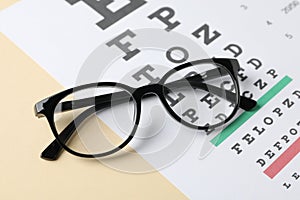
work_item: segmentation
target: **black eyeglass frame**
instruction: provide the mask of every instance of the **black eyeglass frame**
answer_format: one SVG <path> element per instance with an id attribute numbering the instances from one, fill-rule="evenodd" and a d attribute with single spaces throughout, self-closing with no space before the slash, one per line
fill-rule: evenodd
<path id="1" fill-rule="evenodd" d="M 122 149 L 133 139 L 139 124 L 141 113 L 141 106 L 142 98 L 149 94 L 149 96 L 157 95 L 168 112 L 175 120 L 184 125 L 193 129 L 204 130 L 212 129 L 224 124 L 231 120 L 237 112 L 239 108 L 241 108 L 247 111 L 256 106 L 256 101 L 246 97 L 240 96 L 240 92 L 237 74 L 240 67 L 238 61 L 235 59 L 219 58 L 214 58 L 210 59 L 203 59 L 185 63 L 180 65 L 169 71 L 162 77 L 158 83 L 135 88 L 129 86 L 121 83 L 111 82 L 100 82 L 83 85 L 68 89 L 43 100 L 39 102 L 35 105 L 35 112 L 36 116 L 41 117 L 45 116 L 56 139 L 45 149 L 41 155 L 42 158 L 48 160 L 55 160 L 59 157 L 60 153 L 63 149 L 76 156 L 87 158 L 102 157 L 110 155 Z M 58 132 L 54 120 L 55 108 L 63 99 L 72 93 L 93 87 L 102 87 L 100 86 L 116 87 L 124 90 L 131 94 L 134 103 L 136 107 L 136 116 L 133 129 L 128 138 L 115 148 L 107 152 L 96 154 L 85 154 L 77 152 L 69 148 L 66 143 L 73 133 L 76 127 L 72 126 L 72 132 L 64 135 Z M 217 65 L 226 71 L 227 74 L 230 75 L 233 82 L 236 87 L 235 96 L 235 106 L 231 114 L 223 121 L 215 125 L 199 126 L 188 123 L 178 116 L 169 105 L 165 96 L 167 90 L 165 86 L 164 86 L 167 79 L 173 74 L 185 68 L 200 64 L 206 64 L 208 63 L 212 63 Z M 87 109 L 86 116 L 88 113 L 92 114 L 100 110 L 104 105 L 100 106 L 95 105 L 94 107 Z"/>

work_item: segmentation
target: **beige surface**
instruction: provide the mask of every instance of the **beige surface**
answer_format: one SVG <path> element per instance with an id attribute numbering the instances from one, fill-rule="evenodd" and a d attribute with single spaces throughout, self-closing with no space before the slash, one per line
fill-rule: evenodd
<path id="1" fill-rule="evenodd" d="M 17 0 L 0 0 L 0 10 L 4 9 L 8 7 L 17 2 L 19 1 Z"/>
<path id="2" fill-rule="evenodd" d="M 41 68 L 4 36 L 0 33 L 0 58 L 1 74 L 0 85 L 2 94 L 1 97 L 0 134 L 1 138 L 0 143 L 0 200 L 19 199 L 42 200 L 51 199 L 154 199 L 182 199 L 187 198 L 171 184 L 161 175 L 157 172 L 153 173 L 136 175 L 118 172 L 102 165 L 97 162 L 92 162 L 75 157 L 65 152 L 58 161 L 53 162 L 45 161 L 39 158 L 40 151 L 53 139 L 52 134 L 45 119 L 38 120 L 34 117 L 33 108 L 34 103 L 51 94 L 55 93 L 63 88 Z M 140 158 L 140 164 L 148 164 Z"/>

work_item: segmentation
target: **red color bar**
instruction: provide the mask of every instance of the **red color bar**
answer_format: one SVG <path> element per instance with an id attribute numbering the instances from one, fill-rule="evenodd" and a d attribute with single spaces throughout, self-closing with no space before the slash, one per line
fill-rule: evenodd
<path id="1" fill-rule="evenodd" d="M 272 179 L 297 155 L 300 151 L 300 136 L 295 142 L 272 163 L 264 172 L 264 173 Z"/>

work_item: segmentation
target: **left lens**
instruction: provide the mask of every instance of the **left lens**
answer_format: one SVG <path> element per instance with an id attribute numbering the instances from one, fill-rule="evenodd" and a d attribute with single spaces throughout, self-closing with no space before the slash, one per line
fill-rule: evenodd
<path id="1" fill-rule="evenodd" d="M 99 86 L 95 85 L 81 90 L 74 91 L 59 102 L 55 110 L 54 119 L 55 127 L 59 135 L 63 132 L 69 132 L 70 139 L 65 143 L 59 136 L 58 139 L 68 148 L 78 153 L 88 155 L 95 155 L 99 154 L 103 156 L 113 153 L 119 150 L 119 146 L 126 141 L 134 129 L 136 117 L 136 106 L 130 93 L 126 90 L 122 88 L 114 86 Z M 112 131 L 111 127 L 115 128 Z"/>
<path id="2" fill-rule="evenodd" d="M 224 66 L 208 61 L 196 61 L 187 64 L 183 69 L 175 70 L 170 74 L 168 76 L 165 81 L 164 96 L 172 112 L 171 114 L 175 115 L 188 125 L 195 128 L 202 127 L 214 127 L 222 125 L 232 115 L 239 100 L 238 87 L 231 73 Z"/>

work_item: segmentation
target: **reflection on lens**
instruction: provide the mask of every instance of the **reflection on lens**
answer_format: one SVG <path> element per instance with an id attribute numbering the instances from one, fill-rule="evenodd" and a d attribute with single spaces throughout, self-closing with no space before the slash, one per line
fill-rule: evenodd
<path id="1" fill-rule="evenodd" d="M 126 90 L 115 87 L 102 86 L 100 87 L 92 87 L 82 90 L 74 92 L 59 102 L 56 107 L 54 117 L 55 124 L 58 134 L 62 132 L 67 132 L 70 137 L 67 142 L 62 142 L 73 151 L 83 154 L 103 154 L 117 149 L 128 137 L 134 128 L 136 108 L 130 93 Z M 106 124 L 109 123 L 109 128 Z"/>
<path id="2" fill-rule="evenodd" d="M 183 121 L 192 126 L 205 127 L 222 125 L 227 118 L 232 114 L 238 101 L 237 86 L 227 69 L 220 65 L 218 65 L 212 62 L 200 63 L 193 62 L 190 66 L 178 71 L 174 71 L 167 79 L 165 82 L 164 95 L 170 107 L 174 113 L 176 115 Z"/>

